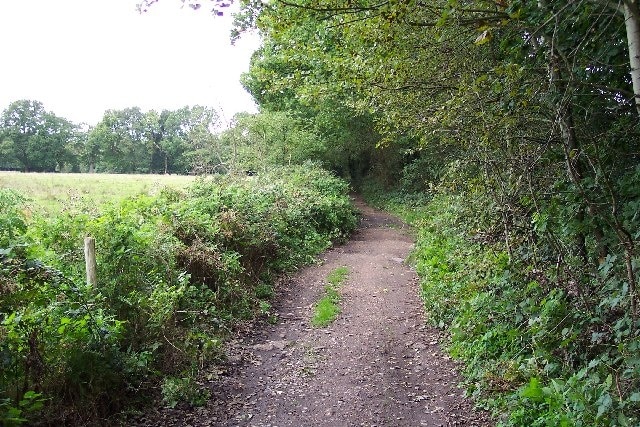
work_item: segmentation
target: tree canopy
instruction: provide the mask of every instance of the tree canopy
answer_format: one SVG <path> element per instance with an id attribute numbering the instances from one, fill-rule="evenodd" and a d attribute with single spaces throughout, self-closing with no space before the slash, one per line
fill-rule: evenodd
<path id="1" fill-rule="evenodd" d="M 77 166 L 72 153 L 72 145 L 77 135 L 78 128 L 67 120 L 45 110 L 41 102 L 26 100 L 12 102 L 2 114 L 0 126 L 0 152 L 2 156 L 1 168 L 15 169 L 38 172 L 49 172 L 58 170 L 68 163 L 73 168 Z"/>

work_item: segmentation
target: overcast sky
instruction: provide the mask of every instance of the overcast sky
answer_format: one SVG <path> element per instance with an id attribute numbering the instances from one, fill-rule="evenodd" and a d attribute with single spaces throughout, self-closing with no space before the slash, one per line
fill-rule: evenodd
<path id="1" fill-rule="evenodd" d="M 234 47 L 229 42 L 231 23 L 230 12 L 224 18 L 214 17 L 204 10 L 194 11 L 187 7 L 181 8 L 180 0 L 162 0 L 141 16 L 136 10 L 137 0 L 0 0 L 0 110 L 4 110 L 13 100 L 26 99 L 40 100 L 47 110 L 77 123 L 84 122 L 94 125 L 101 119 L 105 110 L 137 106 L 144 110 L 176 109 L 185 105 L 204 105 L 221 109 L 228 120 L 239 111 L 257 111 L 252 100 L 239 83 L 239 75 L 248 69 L 250 55 L 259 45 L 259 36 L 246 34 Z"/>

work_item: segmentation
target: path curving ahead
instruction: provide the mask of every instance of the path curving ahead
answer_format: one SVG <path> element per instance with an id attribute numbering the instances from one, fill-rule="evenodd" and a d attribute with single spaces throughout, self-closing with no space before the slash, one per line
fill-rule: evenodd
<path id="1" fill-rule="evenodd" d="M 274 306 L 280 321 L 275 325 L 267 325 L 247 338 L 240 337 L 229 348 L 229 365 L 226 373 L 212 383 L 212 398 L 204 408 L 163 410 L 140 421 L 148 425 L 285 427 L 378 426 L 492 426 L 493 422 L 486 413 L 476 410 L 457 387 L 459 380 L 454 363 L 438 349 L 438 331 L 426 326 L 416 273 L 403 262 L 414 245 L 407 228 L 397 219 L 358 203 L 363 215 L 362 225 L 348 243 L 329 250 L 321 258 L 321 264 L 305 268 L 281 286 Z M 335 322 L 325 328 L 313 328 L 310 322 L 315 302 L 322 296 L 327 275 L 340 266 L 347 266 L 350 274 L 341 289 L 341 313 Z"/>

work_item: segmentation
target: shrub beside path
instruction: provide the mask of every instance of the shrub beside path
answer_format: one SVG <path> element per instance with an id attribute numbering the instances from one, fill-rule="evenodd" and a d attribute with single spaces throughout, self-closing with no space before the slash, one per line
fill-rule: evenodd
<path id="1" fill-rule="evenodd" d="M 251 333 L 241 335 L 229 345 L 227 364 L 219 371 L 211 371 L 204 383 L 212 390 L 212 397 L 203 408 L 162 409 L 139 420 L 142 425 L 295 427 L 302 426 L 490 426 L 495 425 L 487 413 L 477 410 L 457 386 L 460 380 L 454 363 L 438 348 L 438 331 L 426 325 L 416 273 L 403 262 L 414 244 L 409 229 L 397 219 L 358 203 L 363 215 L 361 226 L 348 243 L 329 250 L 321 258 L 321 264 L 307 267 L 279 286 L 273 309 L 278 319 L 277 324 L 254 325 Z M 343 265 L 349 268 L 349 274 L 341 290 L 341 312 L 336 321 L 324 328 L 312 327 L 311 322 L 315 302 L 322 297 L 328 273 Z"/>

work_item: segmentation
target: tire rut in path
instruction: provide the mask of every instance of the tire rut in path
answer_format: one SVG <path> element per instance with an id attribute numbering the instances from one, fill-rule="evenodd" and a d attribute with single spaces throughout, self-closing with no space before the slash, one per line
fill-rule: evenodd
<path id="1" fill-rule="evenodd" d="M 439 350 L 438 331 L 426 326 L 416 273 L 403 262 L 412 248 L 413 241 L 402 223 L 385 214 L 358 203 L 363 215 L 362 225 L 350 241 L 323 254 L 321 264 L 305 268 L 280 287 L 278 301 L 273 305 L 279 316 L 279 322 L 238 340 L 230 348 L 230 361 L 233 368 L 212 386 L 213 396 L 207 406 L 189 411 L 175 409 L 155 414 L 155 420 L 174 425 L 283 427 L 292 426 L 487 426 L 494 425 L 487 413 L 474 409 L 472 402 L 462 396 L 455 364 Z M 325 328 L 312 328 L 310 321 L 315 303 L 323 294 L 327 275 L 340 266 L 348 266 L 349 274 L 341 289 L 341 313 L 334 323 Z"/>

